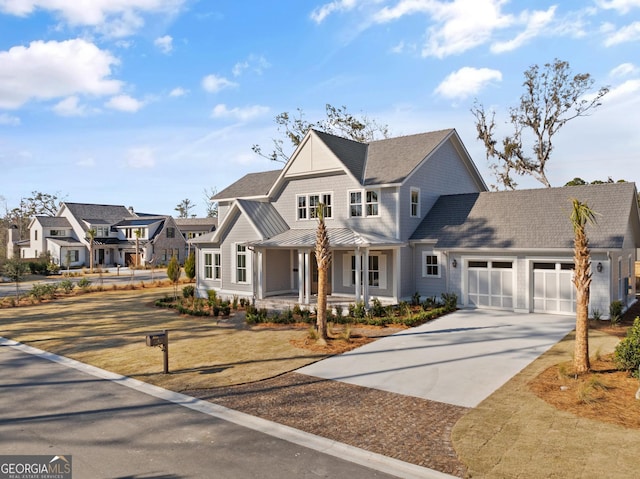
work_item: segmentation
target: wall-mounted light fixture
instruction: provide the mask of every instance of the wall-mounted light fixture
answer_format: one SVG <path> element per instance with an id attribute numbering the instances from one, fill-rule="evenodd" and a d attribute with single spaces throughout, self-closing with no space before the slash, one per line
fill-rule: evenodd
<path id="1" fill-rule="evenodd" d="M 601 273 L 603 270 L 603 266 L 601 262 L 598 263 L 596 268 L 598 273 Z"/>
<path id="2" fill-rule="evenodd" d="M 456 268 L 457 266 L 457 262 L 455 258 L 454 260 L 453 258 L 452 263 L 453 268 Z"/>

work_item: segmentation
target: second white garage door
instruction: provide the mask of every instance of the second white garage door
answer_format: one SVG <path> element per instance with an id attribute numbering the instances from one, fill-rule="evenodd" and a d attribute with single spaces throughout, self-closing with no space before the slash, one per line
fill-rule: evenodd
<path id="1" fill-rule="evenodd" d="M 513 309 L 514 305 L 513 300 L 514 293 L 513 288 L 513 261 L 491 261 L 477 260 L 475 261 L 468 261 L 467 265 L 468 271 L 468 289 L 468 303 L 470 306 L 506 309 Z"/>
<path id="2" fill-rule="evenodd" d="M 569 262 L 533 262 L 533 306 L 534 312 L 553 313 L 569 314 L 575 312 L 575 288 L 572 282 L 574 264 Z"/>

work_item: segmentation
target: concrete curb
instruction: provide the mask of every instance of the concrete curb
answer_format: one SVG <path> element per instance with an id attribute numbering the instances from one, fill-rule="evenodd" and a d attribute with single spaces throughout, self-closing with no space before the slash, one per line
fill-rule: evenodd
<path id="1" fill-rule="evenodd" d="M 80 371 L 95 377 L 111 381 L 137 391 L 250 429 L 345 460 L 389 474 L 408 479 L 418 478 L 435 479 L 445 479 L 456 477 L 441 472 L 402 461 L 298 430 L 290 427 L 240 412 L 209 402 L 171 391 L 128 377 L 107 371 L 81 362 L 32 347 L 0 336 L 0 346 L 6 346 Z"/>

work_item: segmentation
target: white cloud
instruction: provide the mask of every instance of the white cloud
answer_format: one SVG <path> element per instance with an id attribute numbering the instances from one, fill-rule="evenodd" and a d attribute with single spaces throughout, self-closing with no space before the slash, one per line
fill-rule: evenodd
<path id="1" fill-rule="evenodd" d="M 154 45 L 160 49 L 162 53 L 169 54 L 173 49 L 173 39 L 170 35 L 166 35 L 155 39 Z"/>
<path id="2" fill-rule="evenodd" d="M 357 2 L 356 0 L 335 0 L 314 9 L 310 15 L 311 19 L 317 23 L 323 22 L 326 17 L 335 12 L 343 11 L 347 11 L 352 9 L 356 6 Z"/>
<path id="3" fill-rule="evenodd" d="M 245 71 L 250 70 L 259 75 L 263 74 L 263 71 L 271 66 L 264 56 L 250 55 L 246 61 L 236 63 L 233 68 L 232 72 L 235 77 L 242 75 Z"/>
<path id="4" fill-rule="evenodd" d="M 77 166 L 82 167 L 88 168 L 92 168 L 96 166 L 96 162 L 94 158 L 90 157 L 77 161 L 76 164 Z"/>
<path id="5" fill-rule="evenodd" d="M 1 115 L 0 113 L 0 125 L 13 126 L 17 126 L 21 124 L 20 118 L 17 117 L 6 113 L 2 113 Z"/>
<path id="6" fill-rule="evenodd" d="M 222 89 L 236 87 L 237 83 L 231 81 L 223 77 L 221 77 L 211 74 L 203 78 L 202 82 L 202 86 L 204 90 L 210 93 L 216 93 Z"/>
<path id="7" fill-rule="evenodd" d="M 0 12 L 25 17 L 39 10 L 50 11 L 72 26 L 82 26 L 93 27 L 102 33 L 115 37 L 129 36 L 144 25 L 143 14 L 156 14 L 175 15 L 187 0 L 91 0 L 87 1 L 71 0 L 0 0 Z"/>
<path id="8" fill-rule="evenodd" d="M 231 118 L 243 121 L 247 121 L 265 114 L 269 111 L 268 107 L 257 105 L 241 108 L 236 107 L 229 110 L 225 104 L 217 104 L 212 111 L 212 117 L 217 118 Z"/>
<path id="9" fill-rule="evenodd" d="M 602 8 L 605 9 L 612 9 L 624 14 L 628 13 L 632 8 L 636 8 L 640 7 L 640 0 L 601 0 L 596 3 Z"/>
<path id="10" fill-rule="evenodd" d="M 28 47 L 16 46 L 7 51 L 0 52 L 0 108 L 18 108 L 30 100 L 46 100 L 78 94 L 86 94 L 100 96 L 118 93 L 123 83 L 110 78 L 112 66 L 117 65 L 120 61 L 107 51 L 101 50 L 94 44 L 82 39 L 74 39 L 61 42 L 51 41 L 47 42 L 39 41 L 31 42 Z"/>
<path id="11" fill-rule="evenodd" d="M 609 93 L 604 97 L 603 104 L 606 105 L 619 102 L 626 103 L 631 101 L 638 102 L 638 92 L 640 92 L 640 79 L 630 79 L 610 89 Z"/>
<path id="12" fill-rule="evenodd" d="M 86 113 L 86 107 L 80 104 L 77 96 L 73 95 L 73 96 L 68 97 L 56 104 L 53 108 L 54 112 L 59 115 L 68 117 L 73 116 L 84 116 Z"/>
<path id="13" fill-rule="evenodd" d="M 105 104 L 106 107 L 112 109 L 120 111 L 129 112 L 136 112 L 144 106 L 144 102 L 138 100 L 128 95 L 119 95 L 111 98 Z"/>
<path id="14" fill-rule="evenodd" d="M 640 21 L 637 21 L 619 29 L 613 31 L 605 40 L 605 46 L 610 47 L 622 43 L 631 42 L 640 40 Z"/>
<path id="15" fill-rule="evenodd" d="M 129 149 L 126 153 L 126 165 L 127 167 L 136 169 L 153 168 L 156 163 L 153 150 L 148 147 L 138 147 Z"/>
<path id="16" fill-rule="evenodd" d="M 523 12 L 521 18 L 526 25 L 525 30 L 509 41 L 503 42 L 495 42 L 491 47 L 492 53 L 500 53 L 512 51 L 520 47 L 528 41 L 540 35 L 551 22 L 554 18 L 556 6 L 552 6 L 546 11 Z"/>
<path id="17" fill-rule="evenodd" d="M 186 95 L 188 92 L 189 91 L 181 87 L 177 87 L 172 90 L 171 91 L 169 94 L 170 97 L 180 97 Z"/>
<path id="18" fill-rule="evenodd" d="M 457 71 L 450 73 L 436 88 L 435 93 L 449 99 L 464 99 L 477 93 L 489 83 L 502 80 L 502 72 L 486 68 L 481 68 L 463 67 Z"/>
<path id="19" fill-rule="evenodd" d="M 610 77 L 622 77 L 636 74 L 639 70 L 634 64 L 630 63 L 623 63 L 612 69 L 609 74 Z"/>

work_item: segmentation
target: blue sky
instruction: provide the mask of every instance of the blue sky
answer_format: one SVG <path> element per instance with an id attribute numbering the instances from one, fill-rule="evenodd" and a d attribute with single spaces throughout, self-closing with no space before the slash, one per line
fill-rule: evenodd
<path id="1" fill-rule="evenodd" d="M 173 214 L 175 206 L 186 197 L 198 206 L 192 212 L 204 215 L 204 189 L 222 189 L 246 173 L 281 167 L 251 152 L 253 143 L 268 149 L 277 133 L 274 116 L 300 107 L 311 122 L 323 117 L 326 102 L 387 124 L 393 136 L 455 127 L 488 184 L 493 183 L 483 148 L 476 138 L 471 108 L 476 97 L 487 109 L 495 109 L 501 130 L 509 107 L 517 104 L 522 91 L 523 72 L 533 64 L 543 65 L 557 58 L 568 61 L 574 73 L 590 72 L 597 85 L 611 88 L 601 107 L 590 116 L 569 122 L 557 135 L 554 154 L 548 165 L 548 177 L 555 187 L 573 178 L 640 180 L 640 0 L 446 0 L 239 1 L 235 0 L 0 0 L 0 195 L 10 209 L 33 190 L 62 194 L 68 201 L 132 205 L 137 211 Z M 541 187 L 534 180 L 520 179 L 520 187 Z"/>

